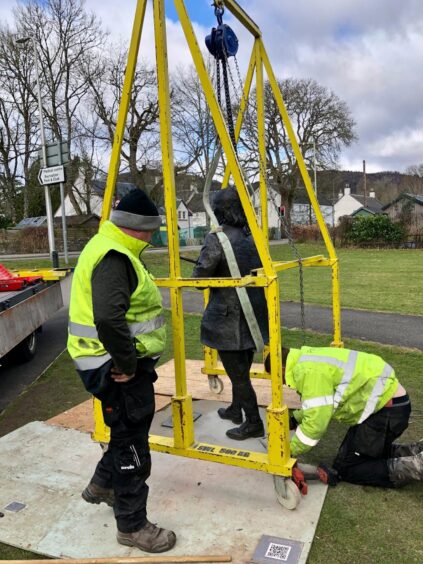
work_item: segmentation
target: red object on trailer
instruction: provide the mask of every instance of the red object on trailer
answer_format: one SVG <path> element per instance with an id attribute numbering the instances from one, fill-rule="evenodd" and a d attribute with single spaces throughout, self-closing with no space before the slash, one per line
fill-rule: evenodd
<path id="1" fill-rule="evenodd" d="M 19 290 L 24 288 L 43 279 L 40 276 L 22 277 L 17 276 L 10 272 L 7 268 L 0 264 L 0 292 L 13 291 Z"/>

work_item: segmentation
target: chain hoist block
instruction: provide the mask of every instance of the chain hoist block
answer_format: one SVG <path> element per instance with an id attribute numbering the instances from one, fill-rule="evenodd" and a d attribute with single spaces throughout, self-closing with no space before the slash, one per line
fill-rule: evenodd
<path id="1" fill-rule="evenodd" d="M 212 28 L 211 34 L 206 37 L 205 42 L 208 49 L 212 56 L 220 60 L 224 60 L 237 54 L 239 44 L 238 39 L 234 31 L 227 24 L 222 24 L 216 28 Z"/>
<path id="2" fill-rule="evenodd" d="M 215 13 L 218 23 L 217 28 L 212 28 L 211 34 L 206 37 L 205 42 L 208 49 L 214 58 L 221 60 L 224 60 L 237 54 L 239 44 L 238 39 L 234 31 L 227 25 L 223 23 L 224 8 L 216 2 L 215 5 Z"/>

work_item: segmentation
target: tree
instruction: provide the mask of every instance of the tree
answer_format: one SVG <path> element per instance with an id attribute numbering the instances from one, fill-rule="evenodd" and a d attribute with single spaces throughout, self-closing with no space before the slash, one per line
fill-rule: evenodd
<path id="1" fill-rule="evenodd" d="M 137 68 L 135 74 L 122 146 L 121 155 L 124 162 L 121 172 L 129 171 L 131 181 L 136 184 L 143 184 L 144 175 L 148 168 L 160 160 L 160 138 L 158 124 L 159 111 L 156 74 L 154 69 L 144 64 L 140 63 Z M 127 48 L 113 46 L 109 54 L 101 54 L 94 60 L 87 62 L 84 68 L 86 79 L 90 92 L 91 108 L 100 121 L 103 127 L 96 126 L 96 132 L 92 128 L 92 124 L 85 128 L 85 135 L 95 137 L 99 143 L 109 150 L 113 143 L 115 132 L 119 105 L 122 95 L 122 90 L 127 59 Z M 93 67 L 102 70 L 95 75 L 92 71 Z"/>
<path id="2" fill-rule="evenodd" d="M 104 44 L 105 36 L 98 19 L 95 15 L 86 11 L 84 5 L 84 0 L 48 0 L 42 3 L 36 0 L 31 0 L 24 4 L 19 4 L 15 11 L 16 36 L 34 38 L 40 62 L 40 82 L 42 90 L 42 100 L 48 137 L 57 141 L 67 140 L 72 151 L 72 144 L 80 134 L 78 127 L 78 113 L 89 88 L 85 75 L 81 70 L 87 66 L 83 63 L 89 61 L 97 50 Z M 79 173 L 70 164 L 68 171 L 66 188 L 76 212 L 82 213 L 72 190 L 74 177 Z M 36 92 L 33 72 L 26 82 L 26 89 L 36 102 Z M 34 66 L 32 45 L 29 41 L 23 48 L 26 58 Z"/>
<path id="3" fill-rule="evenodd" d="M 346 104 L 334 93 L 311 79 L 296 79 L 290 78 L 278 82 L 298 142 L 308 170 L 312 170 L 314 153 L 313 142 L 315 145 L 318 170 L 337 168 L 337 160 L 342 148 L 350 145 L 356 138 L 354 130 L 355 123 Z M 265 98 L 265 127 L 267 164 L 260 164 L 256 132 L 256 115 L 255 92 L 253 92 L 241 140 L 244 146 L 242 157 L 245 163 L 244 168 L 253 170 L 257 175 L 261 167 L 266 166 L 266 173 L 273 186 L 277 187 L 286 210 L 286 222 L 290 225 L 290 216 L 295 194 L 302 184 L 301 174 L 285 127 L 283 123 L 269 83 L 267 81 L 264 88 Z"/>
<path id="4" fill-rule="evenodd" d="M 172 121 L 175 144 L 175 152 L 181 163 L 189 164 L 187 168 L 193 166 L 204 181 L 210 169 L 216 147 L 216 132 L 209 107 L 195 67 L 192 65 L 185 69 L 179 69 L 172 77 Z M 210 64 L 207 70 L 211 71 Z"/>
<path id="5" fill-rule="evenodd" d="M 405 171 L 408 176 L 404 178 L 402 184 L 403 191 L 413 194 L 418 195 L 423 195 L 423 162 L 422 164 L 409 166 Z"/>
<path id="6" fill-rule="evenodd" d="M 9 209 L 9 213 L 16 219 L 16 208 L 15 201 L 17 185 L 21 185 L 23 192 L 23 215 L 28 216 L 29 196 L 29 172 L 31 159 L 37 140 L 37 120 L 35 112 L 36 102 L 27 87 L 33 79 L 33 59 L 24 56 L 16 41 L 16 37 L 8 28 L 4 27 L 0 29 L 0 75 L 2 79 L 0 89 L 0 161 L 3 166 L 2 184 L 4 205 Z"/>

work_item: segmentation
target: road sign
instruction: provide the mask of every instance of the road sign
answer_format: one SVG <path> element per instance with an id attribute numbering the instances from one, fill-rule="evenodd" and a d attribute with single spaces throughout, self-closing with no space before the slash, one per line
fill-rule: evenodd
<path id="1" fill-rule="evenodd" d="M 47 161 L 47 167 L 54 167 L 58 165 L 65 164 L 69 163 L 69 146 L 67 141 L 60 142 L 61 154 L 61 160 L 59 157 L 59 144 L 58 142 L 46 145 Z M 39 149 L 38 154 L 40 160 L 42 161 L 43 159 L 42 149 Z"/>
<path id="2" fill-rule="evenodd" d="M 60 183 L 65 181 L 64 169 L 64 165 L 54 166 L 55 167 L 43 168 L 39 170 L 38 179 L 41 185 L 47 185 Z"/>

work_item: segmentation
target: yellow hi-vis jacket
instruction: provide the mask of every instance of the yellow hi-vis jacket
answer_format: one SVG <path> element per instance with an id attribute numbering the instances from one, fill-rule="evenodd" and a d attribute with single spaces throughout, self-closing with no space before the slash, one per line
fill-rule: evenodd
<path id="1" fill-rule="evenodd" d="M 324 434 L 332 417 L 351 426 L 361 423 L 372 414 L 380 410 L 394 395 L 399 383 L 391 366 L 375 355 L 339 348 L 323 348 L 303 347 L 299 349 L 291 349 L 287 359 L 285 377 L 286 384 L 297 391 L 301 395 L 302 408 L 293 413 L 299 425 L 290 443 L 292 456 L 295 457 L 306 452 L 316 445 Z"/>
<path id="2" fill-rule="evenodd" d="M 165 346 L 166 332 L 161 296 L 152 276 L 144 267 L 139 258 L 142 252 L 149 244 L 129 236 L 108 220 L 101 225 L 99 232 L 87 243 L 80 256 L 73 276 L 69 315 L 68 350 L 78 370 L 82 371 L 99 368 L 112 358 L 100 341 L 94 323 L 91 280 L 94 269 L 109 251 L 114 250 L 127 256 L 130 260 L 138 279 L 138 284 L 130 299 L 130 306 L 126 314 L 126 320 L 133 336 L 138 357 L 153 357 L 161 354 Z"/>

